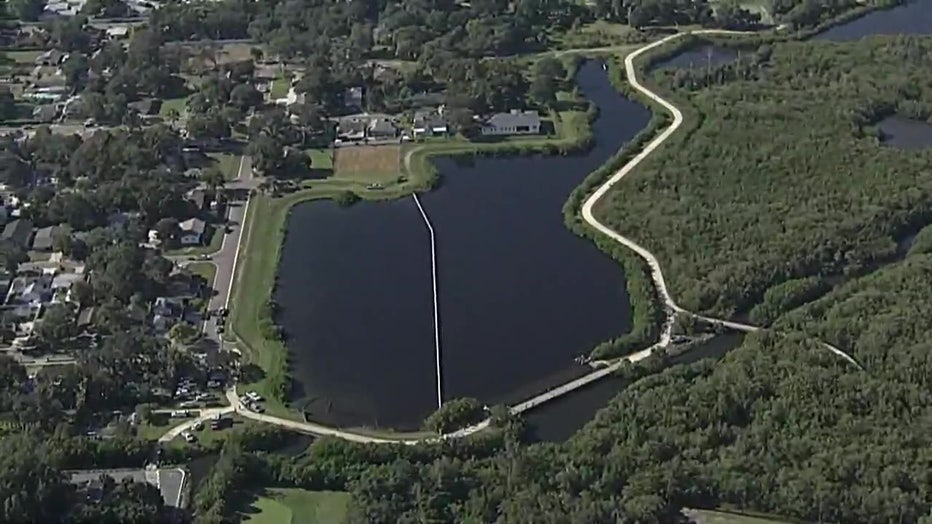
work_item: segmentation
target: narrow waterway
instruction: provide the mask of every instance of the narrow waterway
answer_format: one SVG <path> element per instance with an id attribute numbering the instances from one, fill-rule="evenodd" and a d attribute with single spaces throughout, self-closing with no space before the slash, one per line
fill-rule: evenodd
<path id="1" fill-rule="evenodd" d="M 601 109 L 593 128 L 597 145 L 587 153 L 562 157 L 488 157 L 467 162 L 444 159 L 437 162 L 443 178 L 441 188 L 421 198 L 437 235 L 444 399 L 473 396 L 488 404 L 521 400 L 586 370 L 572 361 L 601 341 L 628 331 L 630 311 L 623 274 L 618 264 L 564 227 L 561 208 L 572 190 L 649 122 L 649 111 L 617 94 L 599 63 L 591 62 L 582 66 L 577 77 L 581 91 Z M 375 426 L 412 430 L 437 406 L 428 233 L 412 199 L 383 203 L 362 203 L 343 209 L 330 202 L 311 202 L 297 205 L 289 218 L 275 298 L 281 309 L 277 318 L 286 333 L 296 387 L 292 400 L 316 421 L 342 426 Z"/>
<path id="2" fill-rule="evenodd" d="M 529 412 L 525 416 L 531 440 L 561 442 L 566 440 L 593 418 L 597 412 L 623 391 L 627 384 L 622 378 L 610 377 L 594 383 L 569 395 L 562 397 Z M 687 352 L 672 358 L 672 364 L 687 364 L 708 358 L 719 359 L 743 342 L 745 335 L 741 333 L 725 333 L 698 344 Z"/>

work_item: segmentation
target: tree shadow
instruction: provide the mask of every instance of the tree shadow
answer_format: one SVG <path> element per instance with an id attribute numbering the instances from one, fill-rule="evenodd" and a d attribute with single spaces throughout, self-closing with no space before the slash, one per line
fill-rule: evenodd
<path id="1" fill-rule="evenodd" d="M 266 376 L 265 370 L 253 363 L 242 364 L 240 371 L 240 378 L 243 383 L 252 383 L 262 381 Z"/>

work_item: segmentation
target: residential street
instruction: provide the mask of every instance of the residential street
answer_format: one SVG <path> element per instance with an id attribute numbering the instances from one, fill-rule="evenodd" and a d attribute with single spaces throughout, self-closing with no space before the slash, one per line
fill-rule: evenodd
<path id="1" fill-rule="evenodd" d="M 212 284 L 214 292 L 209 303 L 210 310 L 227 307 L 230 297 L 242 232 L 242 228 L 248 206 L 248 195 L 245 201 L 241 200 L 232 201 L 229 205 L 228 222 L 231 231 L 224 236 L 220 250 L 213 254 L 212 261 L 216 268 L 215 278 Z M 235 193 L 246 193 L 257 186 L 257 180 L 252 177 L 252 161 L 247 155 L 241 158 L 237 179 L 227 184 L 227 189 L 240 190 Z M 217 334 L 217 317 L 212 317 L 205 324 L 205 335 L 219 344 L 221 339 Z"/>

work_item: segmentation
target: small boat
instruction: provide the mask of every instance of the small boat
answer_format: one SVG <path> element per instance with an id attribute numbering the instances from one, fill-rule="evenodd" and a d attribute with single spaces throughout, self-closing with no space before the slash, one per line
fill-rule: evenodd
<path id="1" fill-rule="evenodd" d="M 602 67 L 603 71 L 607 71 L 607 65 L 604 61 L 602 64 Z"/>

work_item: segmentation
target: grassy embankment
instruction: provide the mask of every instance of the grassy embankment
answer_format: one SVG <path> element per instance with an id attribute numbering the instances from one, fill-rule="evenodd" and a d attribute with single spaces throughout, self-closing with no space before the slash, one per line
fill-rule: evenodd
<path id="1" fill-rule="evenodd" d="M 270 488 L 254 494 L 256 498 L 245 508 L 241 512 L 244 523 L 261 524 L 339 524 L 347 522 L 350 499 L 350 495 L 344 492 L 326 491 L 311 491 L 295 488 Z"/>
<path id="2" fill-rule="evenodd" d="M 371 173 L 334 172 L 332 176 L 322 180 L 305 181 L 301 190 L 279 197 L 256 195 L 251 202 L 234 293 L 231 336 L 236 338 L 247 362 L 258 366 L 265 373 L 259 381 L 243 385 L 243 389 L 254 389 L 269 399 L 268 408 L 271 413 L 290 418 L 300 418 L 300 414 L 288 409 L 284 402 L 290 382 L 287 348 L 281 340 L 271 318 L 270 300 L 276 283 L 276 274 L 289 211 L 297 203 L 316 199 L 335 198 L 350 190 L 363 199 L 376 200 L 403 197 L 413 192 L 427 190 L 436 182 L 438 174 L 429 159 L 434 156 L 454 156 L 567 153 L 587 146 L 592 138 L 588 123 L 596 114 L 594 109 L 582 110 L 568 91 L 559 94 L 564 109 L 552 115 L 556 135 L 525 137 L 486 142 L 471 142 L 459 137 L 408 145 L 402 156 L 409 156 L 403 179 L 398 179 L 379 190 L 366 189 L 372 181 Z M 630 263 L 611 242 L 596 242 L 600 247 L 624 263 L 635 308 L 635 330 L 641 324 L 651 324 L 641 328 L 634 340 L 639 343 L 656 333 L 656 303 L 652 285 L 646 275 L 639 278 L 633 275 L 644 270 L 640 262 Z M 579 228 L 578 209 L 581 198 L 625 160 L 657 129 L 659 122 L 654 122 L 632 146 L 627 147 L 605 167 L 593 174 L 576 190 L 565 208 L 568 226 L 579 234 L 587 234 Z M 315 166 L 327 163 L 325 152 L 311 152 Z"/>

